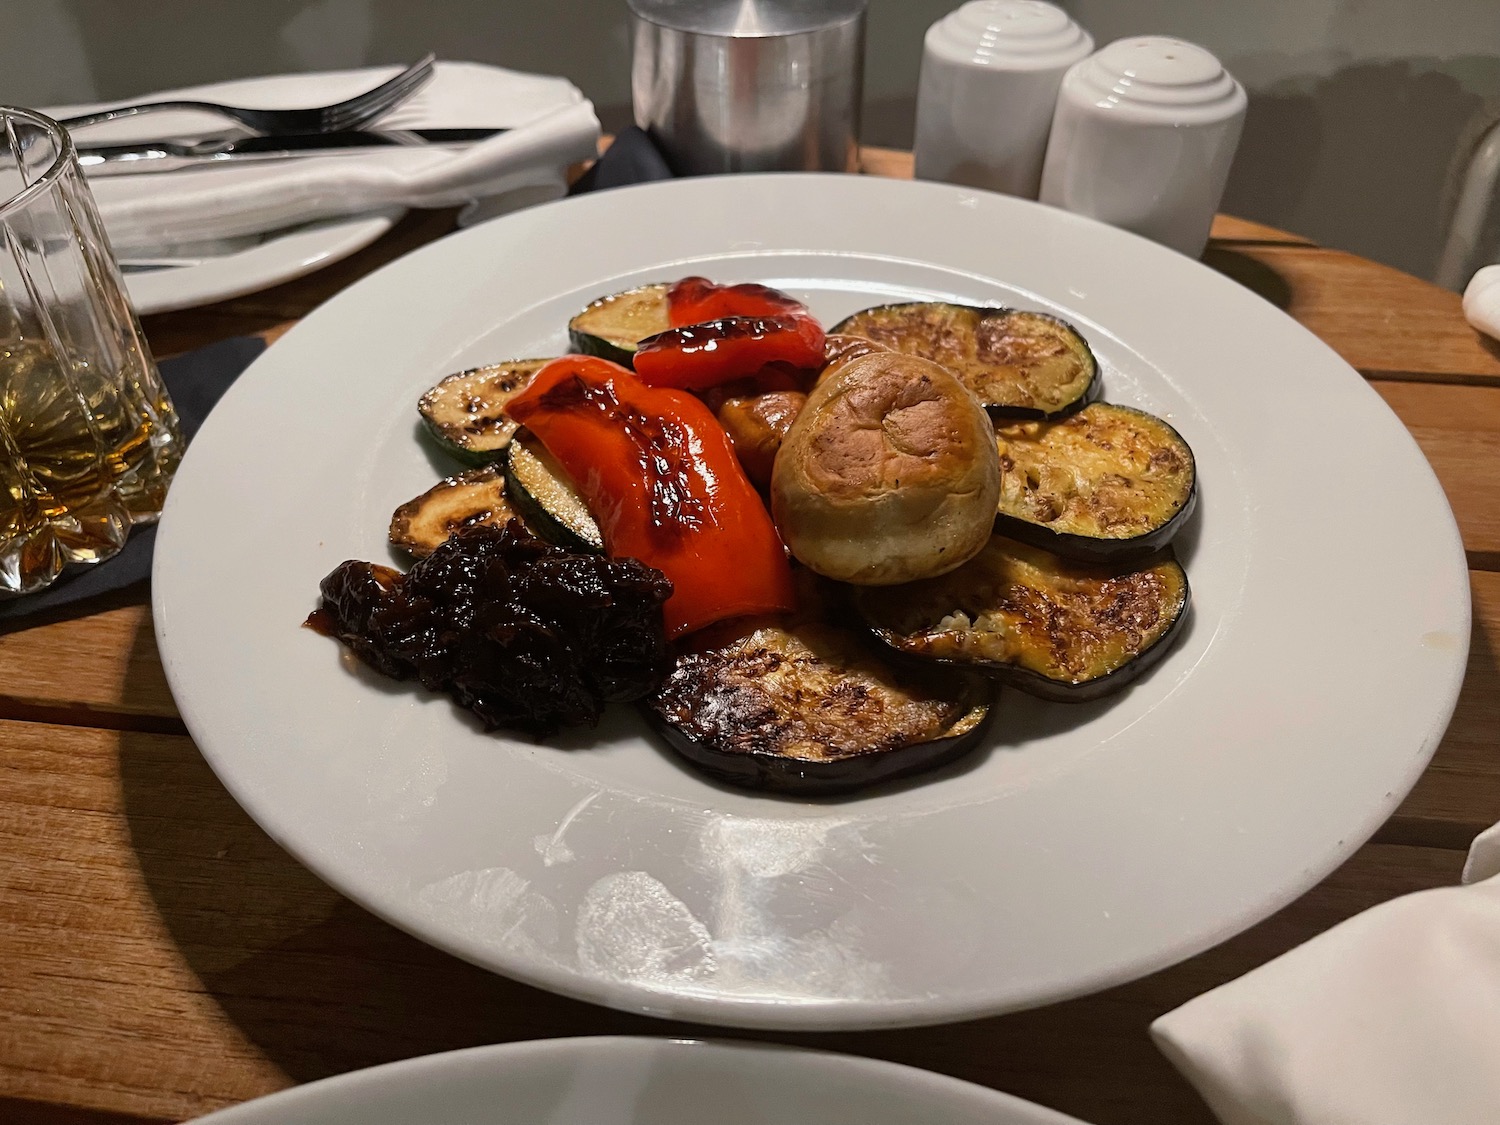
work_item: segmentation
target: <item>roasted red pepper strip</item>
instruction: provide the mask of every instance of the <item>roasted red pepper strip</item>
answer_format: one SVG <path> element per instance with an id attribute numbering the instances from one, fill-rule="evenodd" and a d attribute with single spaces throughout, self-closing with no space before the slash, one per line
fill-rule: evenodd
<path id="1" fill-rule="evenodd" d="M 663 572 L 674 586 L 664 609 L 667 636 L 676 637 L 724 618 L 792 609 L 795 599 L 786 551 L 762 500 L 744 474 L 726 433 L 703 402 L 681 391 L 647 387 L 626 369 L 597 357 L 570 355 L 548 363 L 505 408 L 512 418 L 529 429 L 570 474 L 599 526 L 609 554 L 633 557 Z"/>
<path id="2" fill-rule="evenodd" d="M 725 287 L 695 275 L 673 283 L 668 292 L 669 330 L 639 342 L 634 363 L 636 373 L 649 385 L 701 390 L 735 379 L 753 376 L 769 363 L 780 362 L 809 369 L 823 366 L 823 330 L 800 302 L 778 290 L 752 282 Z"/>
<path id="3" fill-rule="evenodd" d="M 825 333 L 817 321 L 805 314 L 768 317 L 733 317 L 667 330 L 639 342 L 633 363 L 636 374 L 649 386 L 702 390 L 736 378 L 754 375 L 767 364 L 781 361 L 803 369 L 823 366 Z"/>
<path id="4" fill-rule="evenodd" d="M 674 328 L 739 316 L 759 317 L 794 315 L 807 315 L 807 308 L 788 295 L 776 289 L 756 283 L 720 286 L 698 275 L 682 279 L 671 286 L 668 292 L 669 324 Z"/>

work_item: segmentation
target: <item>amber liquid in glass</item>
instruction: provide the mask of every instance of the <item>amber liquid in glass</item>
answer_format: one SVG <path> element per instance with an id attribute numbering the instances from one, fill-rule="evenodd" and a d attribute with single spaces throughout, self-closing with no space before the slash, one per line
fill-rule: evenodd
<path id="1" fill-rule="evenodd" d="M 122 545 L 132 524 L 153 521 L 159 513 L 182 446 L 174 415 L 156 374 L 135 358 L 124 371 L 103 372 L 79 362 L 66 369 L 45 342 L 0 341 L 0 594 L 24 592 L 45 584 L 69 563 L 91 563 L 110 556 Z"/>

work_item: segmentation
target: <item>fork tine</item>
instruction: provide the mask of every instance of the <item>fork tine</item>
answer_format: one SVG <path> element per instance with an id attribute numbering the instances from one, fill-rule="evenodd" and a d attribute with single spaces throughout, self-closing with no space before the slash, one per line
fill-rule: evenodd
<path id="1" fill-rule="evenodd" d="M 378 86 L 338 105 L 326 107 L 323 118 L 330 128 L 343 129 L 352 128 L 368 122 L 381 115 L 414 92 L 431 78 L 434 68 L 434 56 L 429 54 L 410 67 Z"/>
<path id="2" fill-rule="evenodd" d="M 398 98 L 426 81 L 433 71 L 434 63 L 433 56 L 429 54 L 403 71 L 377 86 L 335 106 L 329 108 L 338 113 L 362 112 L 374 104 L 389 104 L 393 98 Z"/>
<path id="3" fill-rule="evenodd" d="M 408 98 L 430 81 L 435 72 L 435 63 L 433 57 L 429 56 L 417 64 L 399 81 L 393 82 L 391 88 L 385 96 L 366 99 L 360 112 L 366 121 L 372 116 L 386 111 Z"/>
<path id="4" fill-rule="evenodd" d="M 386 96 L 364 103 L 358 107 L 346 108 L 337 112 L 333 117 L 337 127 L 341 129 L 357 128 L 380 117 L 411 96 L 431 78 L 433 72 L 429 68 L 398 86 L 393 86 Z"/>

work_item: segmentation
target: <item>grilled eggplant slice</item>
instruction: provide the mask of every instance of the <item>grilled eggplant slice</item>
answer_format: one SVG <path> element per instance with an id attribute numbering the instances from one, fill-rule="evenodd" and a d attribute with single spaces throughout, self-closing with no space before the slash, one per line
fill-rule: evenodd
<path id="1" fill-rule="evenodd" d="M 1185 572 L 1168 553 L 1136 569 L 1076 563 L 997 535 L 975 559 L 945 576 L 899 587 L 855 591 L 855 609 L 881 640 L 900 654 L 979 671 L 1040 698 L 1062 702 L 1091 700 L 1119 691 L 1165 656 L 1186 621 L 1191 594 Z"/>
<path id="2" fill-rule="evenodd" d="M 837 335 L 830 333 L 825 336 L 825 363 L 815 382 L 820 383 L 835 374 L 846 363 L 871 353 L 892 350 L 866 337 L 853 335 Z"/>
<path id="3" fill-rule="evenodd" d="M 441 446 L 455 458 L 468 464 L 481 465 L 500 458 L 518 426 L 504 413 L 505 403 L 529 384 L 536 372 L 551 359 L 512 360 L 466 370 L 446 377 L 426 392 L 419 401 L 418 410 L 429 431 Z"/>
<path id="4" fill-rule="evenodd" d="M 855 631 L 822 617 L 801 615 L 795 618 L 755 618 L 723 623 L 693 636 L 677 657 L 661 688 L 646 700 L 646 717 L 674 750 L 717 780 L 739 786 L 797 794 L 839 794 L 929 769 L 961 756 L 980 742 L 992 711 L 994 688 L 981 677 L 900 666 L 884 659 Z"/>
<path id="5" fill-rule="evenodd" d="M 571 348 L 576 352 L 598 356 L 628 367 L 632 366 L 637 346 L 643 339 L 671 328 L 668 301 L 669 283 L 655 283 L 599 298 L 570 320 L 568 327 Z"/>
<path id="6" fill-rule="evenodd" d="M 1060 421 L 1018 423 L 997 427 L 1002 482 L 996 529 L 1003 534 L 1083 561 L 1139 558 L 1166 545 L 1186 523 L 1197 502 L 1195 463 L 1191 449 L 1172 426 L 1151 414 L 1123 406 L 1095 403 Z"/>
<path id="7" fill-rule="evenodd" d="M 535 436 L 522 428 L 511 441 L 506 458 L 505 481 L 509 497 L 528 525 L 539 536 L 558 546 L 573 550 L 598 553 L 604 550 L 601 532 L 568 475 Z"/>
<path id="8" fill-rule="evenodd" d="M 389 529 L 389 542 L 405 549 L 418 559 L 427 556 L 461 528 L 482 525 L 504 526 L 512 519 L 522 518 L 506 497 L 504 480 L 498 466 L 483 466 L 442 480 L 421 495 L 402 505 L 393 513 Z"/>
<path id="9" fill-rule="evenodd" d="M 835 326 L 829 334 L 862 336 L 890 349 L 927 358 L 951 369 L 994 414 L 1015 417 L 1060 417 L 1098 398 L 1102 388 L 1097 361 L 1083 336 L 1069 323 L 1040 312 L 935 302 L 916 302 L 877 306 L 855 314 Z"/>

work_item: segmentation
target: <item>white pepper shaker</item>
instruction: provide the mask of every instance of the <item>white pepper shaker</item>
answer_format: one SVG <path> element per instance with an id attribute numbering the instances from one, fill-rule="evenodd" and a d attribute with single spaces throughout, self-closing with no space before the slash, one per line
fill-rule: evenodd
<path id="1" fill-rule="evenodd" d="M 972 0 L 934 23 L 926 33 L 919 83 L 914 151 L 916 176 L 1037 198 L 1045 148 L 1059 86 L 1068 68 L 1093 51 L 1093 39 L 1061 9 L 1042 0 Z"/>
<path id="2" fill-rule="evenodd" d="M 1195 257 L 1204 250 L 1239 139 L 1247 106 L 1245 91 L 1212 53 L 1191 43 L 1164 37 L 1140 37 L 1118 40 L 1071 68 L 1061 84 L 1040 187 L 1042 201 L 1128 229 Z"/>

